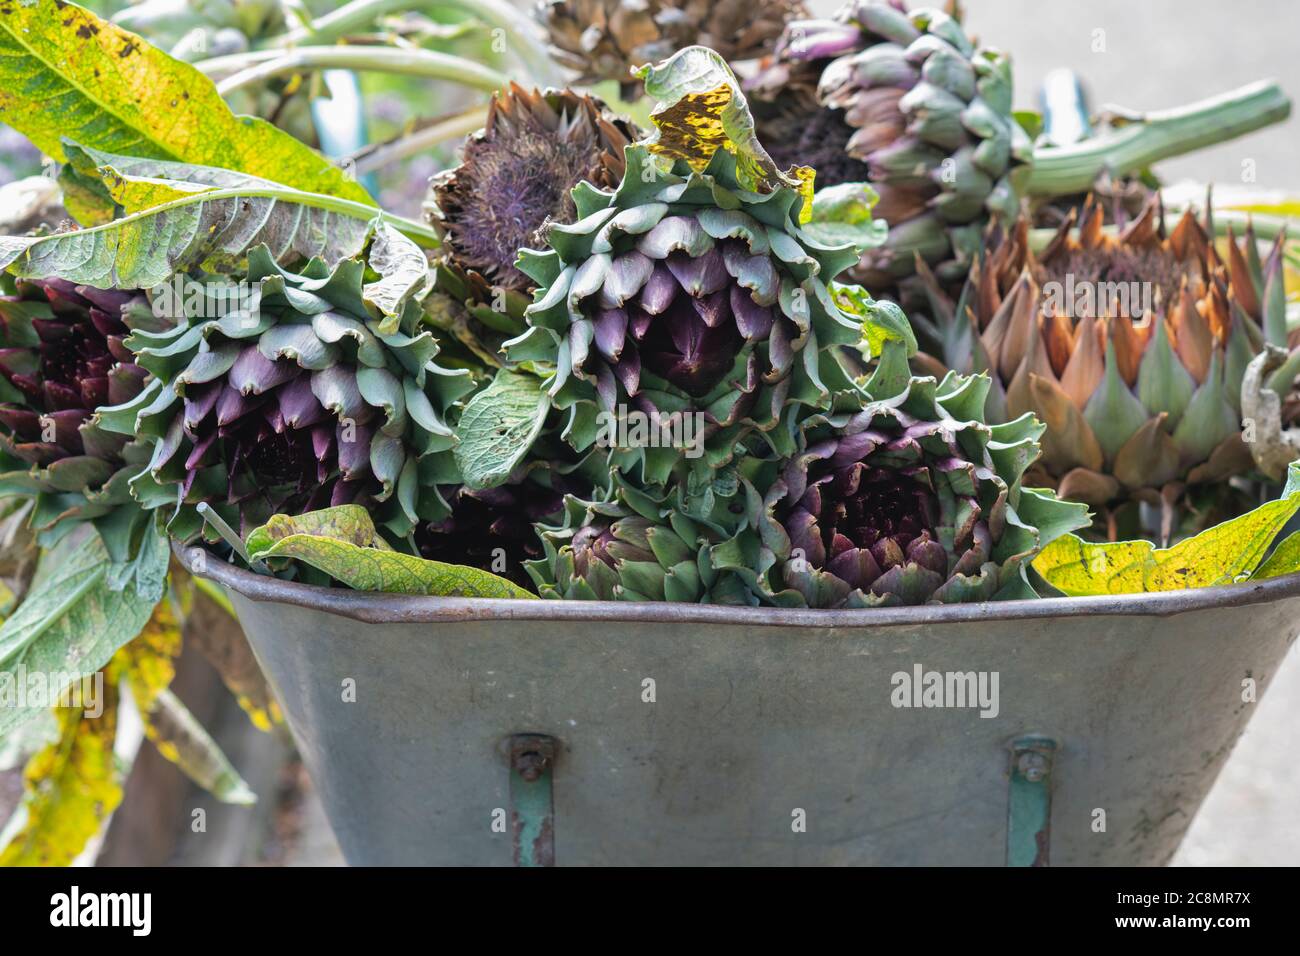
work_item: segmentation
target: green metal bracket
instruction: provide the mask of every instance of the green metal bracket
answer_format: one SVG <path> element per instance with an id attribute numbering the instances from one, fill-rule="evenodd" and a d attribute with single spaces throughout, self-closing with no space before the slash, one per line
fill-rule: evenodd
<path id="1" fill-rule="evenodd" d="M 1006 866 L 1011 867 L 1049 866 L 1051 802 L 1051 776 L 1054 757 L 1058 747 L 1056 741 L 1043 736 L 1029 736 L 1016 739 L 1010 746 L 1011 756 L 1008 813 Z"/>
<path id="2" fill-rule="evenodd" d="M 517 734 L 508 739 L 508 749 L 510 768 L 509 787 L 514 864 L 523 867 L 554 866 L 554 815 L 552 773 L 557 744 L 553 737 L 536 734 Z"/>

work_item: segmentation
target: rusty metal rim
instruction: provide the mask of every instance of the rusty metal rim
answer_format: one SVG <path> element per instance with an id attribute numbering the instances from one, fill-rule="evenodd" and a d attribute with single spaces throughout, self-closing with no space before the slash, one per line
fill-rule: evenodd
<path id="1" fill-rule="evenodd" d="M 1300 572 L 1267 580 L 1191 590 L 1124 595 L 870 609 L 828 610 L 762 608 L 691 604 L 598 602 L 415 596 L 351 591 L 284 581 L 238 568 L 209 553 L 204 576 L 254 601 L 296 605 L 372 624 L 508 620 L 625 622 L 632 623 L 704 623 L 803 628 L 860 627 L 878 625 L 924 625 L 996 620 L 1007 621 L 1099 615 L 1151 616 L 1162 617 L 1203 609 L 1240 607 L 1300 596 Z M 173 544 L 177 557 L 186 557 L 181 545 Z"/>

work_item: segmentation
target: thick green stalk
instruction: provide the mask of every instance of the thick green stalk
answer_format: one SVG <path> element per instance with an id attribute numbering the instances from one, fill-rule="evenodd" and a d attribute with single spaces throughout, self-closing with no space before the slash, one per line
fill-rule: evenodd
<path id="1" fill-rule="evenodd" d="M 1088 191 L 1103 171 L 1117 177 L 1136 172 L 1156 162 L 1223 142 L 1283 120 L 1290 116 L 1291 102 L 1278 85 L 1271 81 L 1262 81 L 1187 106 L 1144 114 L 1142 119 L 1108 134 L 1067 146 L 1035 150 L 1034 165 L 1026 190 L 1030 196 L 1056 196 Z"/>
<path id="2" fill-rule="evenodd" d="M 504 0 L 354 0 L 302 26 L 297 27 L 282 36 L 270 39 L 270 45 L 283 47 L 305 42 L 328 43 L 354 32 L 369 29 L 377 18 L 390 13 L 423 9 L 459 10 L 480 21 L 492 29 L 501 31 L 508 47 L 517 51 L 529 67 L 536 82 L 553 85 L 559 81 L 558 71 L 546 52 L 544 45 L 528 30 L 526 14 Z"/>
<path id="3" fill-rule="evenodd" d="M 237 90 L 279 75 L 313 69 L 345 69 L 410 75 L 445 80 L 492 92 L 502 87 L 507 81 L 505 76 L 480 64 L 463 58 L 426 50 L 379 47 L 338 45 L 334 46 L 300 47 L 284 50 L 273 58 L 261 57 L 258 62 L 218 83 L 218 92 L 224 97 Z"/>

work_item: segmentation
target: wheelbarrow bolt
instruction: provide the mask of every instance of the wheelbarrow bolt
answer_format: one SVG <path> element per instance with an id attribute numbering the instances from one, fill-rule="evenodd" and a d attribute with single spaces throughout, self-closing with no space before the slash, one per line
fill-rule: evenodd
<path id="1" fill-rule="evenodd" d="M 545 755 L 535 752 L 526 752 L 518 755 L 516 761 L 517 770 L 524 779 L 531 782 L 537 781 L 545 771 L 548 760 Z"/>
<path id="2" fill-rule="evenodd" d="M 1029 782 L 1036 783 L 1044 779 L 1048 768 L 1047 761 L 1043 754 L 1035 752 L 1026 752 L 1021 754 L 1019 761 L 1019 771 Z"/>

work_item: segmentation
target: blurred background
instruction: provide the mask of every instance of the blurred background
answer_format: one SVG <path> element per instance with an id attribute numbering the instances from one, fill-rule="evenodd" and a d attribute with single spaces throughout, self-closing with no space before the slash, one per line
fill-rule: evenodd
<path id="1" fill-rule="evenodd" d="M 1141 111 L 1171 107 L 1263 78 L 1277 79 L 1291 96 L 1300 100 L 1300 60 L 1294 49 L 1300 30 L 1300 5 L 1291 0 L 1237 0 L 1229 5 L 1202 0 L 970 0 L 962 4 L 969 29 L 985 43 L 1012 53 L 1018 108 L 1038 109 L 1037 93 L 1048 71 L 1065 66 L 1082 76 L 1094 111 L 1111 103 Z M 149 747 L 141 750 L 128 781 L 125 798 L 102 841 L 83 854 L 82 863 L 162 864 L 335 865 L 343 862 L 306 775 L 283 729 L 267 734 L 253 728 L 202 656 L 187 650 L 173 688 L 207 727 L 260 798 L 253 808 L 225 806 L 198 789 Z M 1294 652 L 1277 675 L 1264 675 L 1268 692 L 1173 862 L 1180 865 L 1300 864 L 1300 736 L 1294 731 L 1300 707 L 1300 658 Z M 231 102 L 237 110 L 265 115 L 338 158 L 358 156 L 358 171 L 388 210 L 418 218 L 429 176 L 453 163 L 458 136 L 382 163 L 366 164 L 366 148 L 463 110 L 479 97 L 465 88 L 426 80 L 368 74 L 314 79 L 341 105 L 360 97 L 359 124 L 339 141 L 318 135 L 307 103 L 290 81 Z M 117 14 L 156 44 L 192 61 L 239 51 L 266 30 L 284 30 L 284 10 L 323 14 L 339 5 L 325 0 L 286 4 L 249 4 L 233 27 L 226 0 L 151 0 L 143 4 L 88 2 L 101 15 Z M 1300 191 L 1297 120 L 1156 167 L 1167 185 L 1186 179 L 1237 185 L 1249 169 L 1259 189 Z M 395 13 L 386 28 L 416 45 L 495 63 L 508 73 L 511 65 L 485 44 L 484 30 L 466 30 L 460 16 L 430 4 Z M 41 171 L 41 158 L 20 136 L 0 125 L 0 185 Z M 21 796 L 20 769 L 0 770 L 0 821 Z M 810 0 L 811 11 L 828 15 L 840 6 L 838 0 Z M 194 833 L 191 825 L 196 808 L 206 811 L 206 832 Z M 523 20 L 532 3 L 516 0 Z"/>

